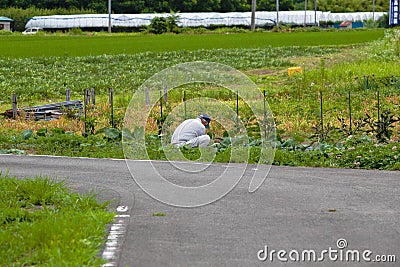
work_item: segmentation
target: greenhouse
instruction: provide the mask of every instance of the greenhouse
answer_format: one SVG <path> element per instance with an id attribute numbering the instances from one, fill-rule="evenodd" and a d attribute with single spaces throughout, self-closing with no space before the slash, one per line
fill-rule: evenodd
<path id="1" fill-rule="evenodd" d="M 352 21 L 364 21 L 373 19 L 377 20 L 386 13 L 384 12 L 375 12 L 335 13 L 309 10 L 307 11 L 288 11 L 272 12 L 262 11 L 256 12 L 255 19 L 256 26 L 275 25 L 278 17 L 280 24 L 301 25 L 314 25 L 331 21 L 333 22 Z M 82 15 L 66 15 L 38 16 L 31 18 L 28 22 L 25 27 L 38 27 L 46 29 L 90 28 L 107 28 L 109 24 L 109 14 L 84 14 Z M 178 26 L 189 26 L 195 27 L 200 26 L 208 27 L 214 25 L 239 26 L 239 25 L 250 26 L 251 22 L 251 12 L 242 12 L 216 13 L 211 12 L 207 13 L 179 13 L 175 14 L 178 18 Z M 171 15 L 167 13 L 159 14 L 150 13 L 152 14 L 111 14 L 111 23 L 112 27 L 135 27 L 148 26 L 154 17 L 167 17 Z"/>

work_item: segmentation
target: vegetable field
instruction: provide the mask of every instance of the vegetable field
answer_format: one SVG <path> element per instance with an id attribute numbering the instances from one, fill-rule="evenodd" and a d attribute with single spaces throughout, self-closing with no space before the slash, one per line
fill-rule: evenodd
<path id="1" fill-rule="evenodd" d="M 324 32 L 269 33 L 138 36 L 121 35 L 79 36 L 0 36 L 3 54 L 0 58 L 0 113 L 10 107 L 12 93 L 17 93 L 19 105 L 28 106 L 45 102 L 63 100 L 66 89 L 71 89 L 72 99 L 83 99 L 83 92 L 90 87 L 96 91 L 99 104 L 89 109 L 86 121 L 64 118 L 58 121 L 41 122 L 1 119 L 3 126 L 10 130 L 0 139 L 0 147 L 5 151 L 28 151 L 32 153 L 66 154 L 72 156 L 122 157 L 119 139 L 122 134 L 122 118 L 133 94 L 148 78 L 164 69 L 183 62 L 210 61 L 225 64 L 244 72 L 264 92 L 275 119 L 277 130 L 277 151 L 274 164 L 389 169 L 398 169 L 397 159 L 400 155 L 398 150 L 400 70 L 398 66 L 399 58 L 399 30 Z M 157 136 L 157 125 L 165 119 L 156 107 L 152 112 L 151 129 L 147 138 L 149 156 L 154 159 L 164 159 Z M 235 110 L 235 96 L 222 90 L 213 92 L 188 85 L 185 89 L 190 97 L 209 97 L 221 100 Z M 110 126 L 109 120 L 110 112 L 107 101 L 109 87 L 115 90 L 116 126 L 121 135 L 108 135 L 104 128 Z M 183 95 L 174 93 L 164 107 L 164 116 L 182 102 Z M 229 145 L 226 141 L 217 157 L 217 161 L 229 161 Z M 247 112 L 245 103 L 237 107 L 239 116 L 242 120 L 251 122 L 251 115 Z M 93 134 L 86 138 L 79 135 L 89 123 Z M 287 69 L 294 66 L 302 67 L 302 72 L 289 76 Z M 60 145 L 63 149 L 52 147 L 50 140 L 65 140 Z M 20 134 L 27 130 L 32 130 L 30 137 L 25 139 Z M 252 155 L 256 155 L 258 149 L 256 144 L 252 150 Z M 63 131 L 51 131 L 60 127 Z M 381 164 L 383 158 L 388 161 Z"/>

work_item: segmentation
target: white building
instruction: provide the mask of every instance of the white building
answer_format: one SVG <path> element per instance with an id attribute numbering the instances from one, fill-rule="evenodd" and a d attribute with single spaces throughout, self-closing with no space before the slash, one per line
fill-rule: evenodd
<path id="1" fill-rule="evenodd" d="M 10 32 L 11 28 L 11 24 L 13 21 L 12 19 L 5 17 L 0 17 L 0 30 L 9 30 Z"/>

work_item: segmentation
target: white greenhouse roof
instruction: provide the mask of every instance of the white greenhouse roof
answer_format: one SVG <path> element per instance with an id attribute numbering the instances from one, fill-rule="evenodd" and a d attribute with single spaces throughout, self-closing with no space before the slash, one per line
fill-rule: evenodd
<path id="1" fill-rule="evenodd" d="M 0 21 L 9 22 L 15 21 L 13 19 L 6 17 L 0 17 Z"/>
<path id="2" fill-rule="evenodd" d="M 81 14 L 79 15 L 64 15 L 42 16 L 36 16 L 29 20 L 25 27 L 38 27 L 50 29 L 65 28 L 107 28 L 109 18 L 108 14 Z M 319 22 L 332 21 L 362 21 L 374 18 L 377 20 L 386 13 L 384 12 L 367 12 L 345 13 L 336 13 L 308 10 L 307 12 L 303 11 L 279 11 L 279 22 L 286 24 L 295 24 L 299 25 L 304 24 L 305 18 L 307 24 L 314 24 L 315 21 Z M 208 26 L 217 24 L 229 26 L 240 25 L 250 25 L 251 21 L 251 12 L 236 12 L 224 13 L 209 12 L 205 13 L 177 13 L 179 26 Z M 113 27 L 132 27 L 147 26 L 154 17 L 167 17 L 171 15 L 167 13 L 159 14 L 151 13 L 153 14 L 111 14 L 111 23 Z M 275 23 L 277 16 L 277 12 L 257 11 L 255 19 L 256 25 L 261 26 L 267 24 Z"/>

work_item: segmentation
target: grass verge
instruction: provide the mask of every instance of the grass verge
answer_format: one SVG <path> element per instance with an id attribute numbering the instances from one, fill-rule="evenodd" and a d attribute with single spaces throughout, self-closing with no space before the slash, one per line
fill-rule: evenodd
<path id="1" fill-rule="evenodd" d="M 100 266 L 105 262 L 97 254 L 104 241 L 106 224 L 111 222 L 114 215 L 107 211 L 108 203 L 99 204 L 93 194 L 81 195 L 69 191 L 63 182 L 56 182 L 48 178 L 37 177 L 32 179 L 26 179 L 20 180 L 0 173 L 0 259 L 2 266 Z"/>

